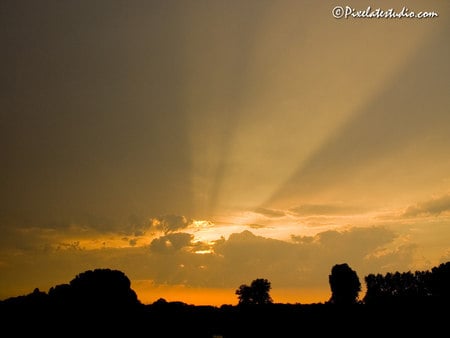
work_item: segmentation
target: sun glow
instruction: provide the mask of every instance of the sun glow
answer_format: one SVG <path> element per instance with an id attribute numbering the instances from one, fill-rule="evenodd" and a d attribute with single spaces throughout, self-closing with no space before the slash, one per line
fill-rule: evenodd
<path id="1" fill-rule="evenodd" d="M 195 251 L 195 254 L 212 254 L 214 251 L 211 249 L 207 249 L 209 250 L 199 250 Z"/>
<path id="2" fill-rule="evenodd" d="M 238 301 L 235 291 L 239 284 L 234 288 L 199 288 L 187 287 L 183 285 L 155 285 L 152 281 L 144 280 L 132 280 L 132 287 L 136 292 L 140 301 L 146 304 L 150 304 L 161 298 L 170 301 L 182 301 L 189 304 L 204 305 L 220 306 L 225 304 L 236 305 Z M 271 295 L 275 303 L 302 303 L 304 304 L 326 302 L 330 296 L 330 292 L 328 289 L 316 288 L 306 288 L 302 289 L 294 288 L 272 288 Z"/>

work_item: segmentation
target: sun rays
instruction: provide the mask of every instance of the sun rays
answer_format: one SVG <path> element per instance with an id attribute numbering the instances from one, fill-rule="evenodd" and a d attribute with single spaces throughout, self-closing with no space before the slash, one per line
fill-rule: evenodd
<path id="1" fill-rule="evenodd" d="M 337 198 L 326 194 L 349 175 L 353 177 L 392 152 L 392 147 L 403 147 L 395 130 L 404 128 L 403 121 L 415 108 L 407 106 L 407 97 L 394 94 L 393 90 L 415 65 L 416 55 L 425 46 L 424 42 L 432 38 L 433 27 L 410 22 L 400 25 L 396 22 L 382 23 L 365 22 L 336 24 L 331 18 L 318 16 L 326 6 L 320 6 L 315 9 L 320 24 L 316 30 L 304 30 L 307 25 L 303 19 L 301 24 L 293 18 L 298 14 L 291 8 L 278 8 L 270 12 L 261 10 L 261 19 L 231 28 L 214 26 L 214 30 L 201 32 L 203 42 L 218 36 L 224 42 L 211 48 L 207 43 L 188 49 L 189 75 L 186 80 L 187 114 L 189 122 L 193 188 L 196 212 L 201 217 L 214 217 L 225 210 L 244 208 L 251 209 L 261 206 L 289 207 L 310 199 Z M 353 33 L 355 25 L 366 33 L 347 40 Z M 379 143 L 377 137 L 392 138 L 391 143 Z M 218 20 L 219 12 L 212 12 L 211 21 Z M 315 61 L 322 55 L 330 56 L 322 58 L 320 64 Z M 357 54 L 354 50 L 355 44 L 359 46 Z M 413 135 L 405 133 L 404 140 Z M 421 123 L 421 117 L 413 123 Z M 408 39 L 403 38 L 408 31 Z"/>

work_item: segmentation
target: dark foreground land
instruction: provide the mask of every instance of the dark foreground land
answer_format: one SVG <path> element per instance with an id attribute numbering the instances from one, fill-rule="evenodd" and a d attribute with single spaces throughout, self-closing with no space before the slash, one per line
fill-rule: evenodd
<path id="1" fill-rule="evenodd" d="M 265 280 L 257 280 L 250 286 L 242 285 L 237 293 L 242 296 L 238 305 L 223 305 L 219 307 L 190 305 L 182 302 L 168 302 L 162 298 L 152 304 L 141 304 L 127 277 L 122 271 L 106 269 L 89 270 L 78 275 L 67 284 L 58 285 L 45 292 L 36 289 L 30 294 L 0 301 L 0 337 L 123 337 L 194 338 L 228 338 L 269 337 L 280 338 L 303 337 L 426 337 L 448 337 L 450 318 L 450 261 L 428 272 L 402 273 L 379 275 L 370 275 L 365 278 L 368 288 L 364 301 L 356 302 L 356 292 L 349 298 L 342 297 L 347 290 L 354 291 L 352 283 L 356 275 L 347 265 L 335 265 L 353 278 L 347 279 L 345 275 L 334 274 L 334 267 L 330 278 L 333 294 L 329 302 L 314 304 L 294 304 L 272 303 L 268 293 L 270 284 Z M 267 287 L 262 301 L 254 303 L 257 294 L 261 295 L 261 287 Z M 250 290 L 252 298 L 244 298 Z"/>
<path id="2" fill-rule="evenodd" d="M 339 306 L 331 304 L 276 304 L 241 306 L 224 306 L 218 307 L 189 305 L 179 302 L 158 302 L 154 304 L 120 308 L 98 304 L 90 304 L 85 307 L 69 308 L 59 305 L 41 303 L 37 300 L 32 304 L 27 305 L 11 302 L 1 303 L 0 337 L 26 337 L 30 336 L 49 337 L 189 337 L 205 338 L 264 337 L 398 337 L 439 337 L 448 335 L 449 307 L 443 304 L 397 304 L 377 306 L 373 305 L 356 304 L 348 306 Z"/>

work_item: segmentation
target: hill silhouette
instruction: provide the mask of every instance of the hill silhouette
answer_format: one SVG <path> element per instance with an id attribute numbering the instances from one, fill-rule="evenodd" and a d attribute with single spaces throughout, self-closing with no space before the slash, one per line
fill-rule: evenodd
<path id="1" fill-rule="evenodd" d="M 361 301 L 354 301 L 359 285 L 357 274 L 346 264 L 335 264 L 329 277 L 332 294 L 329 302 L 309 304 L 294 304 L 272 303 L 269 293 L 270 281 L 257 278 L 250 286 L 242 285 L 236 290 L 245 290 L 251 293 L 263 290 L 264 302 L 241 302 L 237 305 L 207 306 L 190 305 L 180 301 L 169 302 L 161 298 L 151 304 L 143 304 L 138 299 L 127 276 L 122 271 L 107 269 L 88 270 L 79 274 L 67 284 L 55 285 L 46 293 L 36 288 L 31 294 L 0 300 L 0 334 L 5 337 L 34 335 L 50 337 L 73 336 L 126 336 L 219 338 L 256 337 L 344 336 L 348 337 L 375 336 L 404 336 L 422 334 L 427 336 L 442 335 L 448 331 L 445 319 L 448 315 L 450 282 L 450 261 L 435 267 L 430 271 L 423 271 L 369 275 L 363 278 L 367 285 L 367 293 Z M 355 284 L 350 297 L 340 303 L 340 295 L 350 289 L 346 282 Z"/>

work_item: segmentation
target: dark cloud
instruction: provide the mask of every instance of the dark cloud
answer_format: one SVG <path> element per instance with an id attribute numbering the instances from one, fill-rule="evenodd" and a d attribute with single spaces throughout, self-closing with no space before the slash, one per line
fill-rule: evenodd
<path id="1" fill-rule="evenodd" d="M 191 223 L 192 225 L 193 220 L 189 219 L 184 216 L 176 215 L 167 215 L 152 219 L 151 223 L 156 230 L 161 231 L 166 234 L 183 229 L 187 228 Z"/>
<path id="2" fill-rule="evenodd" d="M 56 247 L 56 251 L 61 250 L 83 250 L 82 246 L 81 248 L 80 246 L 80 242 L 78 241 L 73 241 L 75 242 L 70 242 L 68 243 L 64 242 L 58 243 L 58 245 Z"/>
<path id="3" fill-rule="evenodd" d="M 267 225 L 256 224 L 252 223 L 254 224 L 247 224 L 247 226 L 253 229 L 269 228 L 268 227 Z"/>
<path id="4" fill-rule="evenodd" d="M 360 260 L 384 245 L 392 242 L 397 236 L 393 231 L 383 227 L 371 227 L 367 228 L 355 228 L 344 231 L 338 231 L 332 230 L 319 233 L 315 237 L 315 243 L 327 251 L 331 249 L 330 254 L 334 252 L 338 255 L 347 260 Z"/>
<path id="5" fill-rule="evenodd" d="M 5 251 L 10 250 L 24 254 L 32 254 L 43 249 L 45 250 L 51 246 L 51 241 L 48 237 L 54 233 L 54 229 L 28 228 L 13 228 L 4 226 L 0 226 L 0 248 Z"/>
<path id="6" fill-rule="evenodd" d="M 0 225 L 4 228 L 9 227 L 26 231 L 33 229 L 37 232 L 39 228 L 44 231 L 58 230 L 62 233 L 69 231 L 71 228 L 76 227 L 87 231 L 92 230 L 99 233 L 116 233 L 128 236 L 143 236 L 150 226 L 148 218 L 134 214 L 127 217 L 109 217 L 100 213 L 88 212 L 81 212 L 71 215 L 65 215 L 57 210 L 55 210 L 50 214 L 45 215 L 40 212 L 26 212 L 8 215 L 7 211 L 3 215 L 0 209 Z"/>
<path id="7" fill-rule="evenodd" d="M 193 240 L 194 236 L 190 234 L 186 233 L 172 233 L 152 240 L 150 246 L 150 250 L 153 252 L 162 253 L 166 253 L 180 250 L 184 248 L 192 246 L 191 241 Z"/>
<path id="8" fill-rule="evenodd" d="M 68 224 L 65 226 L 70 226 L 71 224 L 75 224 L 81 227 L 92 229 L 101 232 L 110 232 L 122 230 L 128 230 L 115 220 L 106 216 L 101 215 L 92 213 L 83 213 L 78 215 L 71 220 L 68 220 L 64 223 Z M 55 225 L 55 229 L 61 225 Z M 59 224 L 63 224 L 62 222 Z"/>
<path id="9" fill-rule="evenodd" d="M 409 206 L 406 210 L 402 215 L 404 217 L 431 216 L 438 216 L 442 214 L 450 211 L 450 194 L 443 196 L 426 201 L 418 203 L 415 205 Z"/>
<path id="10" fill-rule="evenodd" d="M 110 6 L 102 2 L 78 4 L 67 2 L 56 5 L 50 1 L 42 1 L 39 5 L 19 6 L 5 3 L 0 12 L 1 25 L 9 29 L 0 29 L 0 40 L 5 41 L 8 52 L 1 60 L 2 115 L 0 127 L 0 148 L 4 165 L 0 166 L 0 217 L 4 216 L 18 224 L 46 226 L 52 221 L 59 226 L 83 219 L 83 214 L 93 215 L 96 228 L 105 228 L 125 224 L 129 214 L 138 212 L 144 215 L 156 215 L 174 210 L 183 214 L 191 211 L 190 156 L 185 109 L 181 101 L 181 87 L 184 75 L 184 31 L 182 27 L 184 12 L 178 2 L 163 5 L 155 3 L 114 4 Z"/>
<path id="11" fill-rule="evenodd" d="M 127 227 L 130 234 L 134 236 L 143 236 L 145 233 L 149 228 L 151 226 L 148 221 L 148 218 L 134 214 L 133 214 L 128 217 L 128 222 Z"/>

